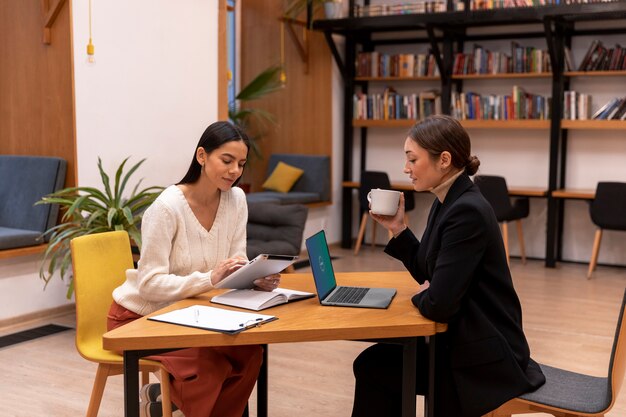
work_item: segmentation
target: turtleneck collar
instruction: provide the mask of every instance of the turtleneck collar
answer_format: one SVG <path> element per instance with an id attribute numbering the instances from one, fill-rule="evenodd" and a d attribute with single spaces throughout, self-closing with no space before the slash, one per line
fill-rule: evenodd
<path id="1" fill-rule="evenodd" d="M 432 189 L 431 192 L 436 195 L 441 204 L 443 203 L 448 192 L 450 188 L 455 181 L 464 171 L 464 169 L 461 169 L 451 177 L 442 183 Z"/>

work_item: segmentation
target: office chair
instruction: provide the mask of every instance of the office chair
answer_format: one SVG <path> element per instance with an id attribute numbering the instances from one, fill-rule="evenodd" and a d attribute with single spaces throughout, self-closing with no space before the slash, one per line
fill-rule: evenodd
<path id="1" fill-rule="evenodd" d="M 616 182 L 599 182 L 597 186 L 594 200 L 591 203 L 589 208 L 591 220 L 598 228 L 596 232 L 593 246 L 591 259 L 587 275 L 587 279 L 591 278 L 593 272 L 596 266 L 603 232 L 603 230 L 617 230 L 626 231 L 626 183 Z"/>
<path id="2" fill-rule="evenodd" d="M 484 417 L 509 417 L 516 414 L 541 413 L 547 413 L 555 416 L 577 417 L 590 416 L 601 417 L 610 410 L 615 403 L 624 379 L 626 367 L 626 326 L 625 317 L 626 291 L 625 291 L 617 323 L 607 376 L 603 377 L 590 376 L 544 365 L 540 365 L 546 377 L 546 383 L 534 392 L 524 394 L 506 403 Z"/>
<path id="3" fill-rule="evenodd" d="M 525 197 L 521 198 L 517 198 L 511 203 L 505 178 L 500 176 L 480 175 L 475 177 L 474 182 L 479 188 L 482 194 L 492 207 L 495 213 L 498 222 L 502 224 L 502 234 L 508 263 L 509 261 L 509 252 L 508 223 L 512 221 L 516 222 L 522 262 L 526 263 L 525 247 L 522 228 L 521 219 L 528 217 L 529 213 L 529 199 Z"/>
<path id="4" fill-rule="evenodd" d="M 359 189 L 359 202 L 361 217 L 360 225 L 355 247 L 354 254 L 358 255 L 363 241 L 367 222 L 369 217 L 369 202 L 367 199 L 367 195 L 371 190 L 376 188 L 387 189 L 391 189 L 391 184 L 387 173 L 376 171 L 362 171 Z M 408 216 L 406 213 L 414 209 L 415 203 L 413 191 L 404 191 L 405 203 L 405 223 L 408 223 Z M 372 246 L 374 246 L 376 241 L 376 231 L 377 223 L 373 220 L 372 233 Z M 390 232 L 390 239 L 392 237 Z"/>
<path id="5" fill-rule="evenodd" d="M 74 275 L 74 282 L 76 305 L 76 347 L 81 357 L 98 364 L 96 375 L 87 412 L 87 417 L 97 417 L 98 411 L 108 376 L 123 374 L 123 358 L 120 354 L 102 349 L 102 335 L 106 332 L 107 314 L 112 302 L 112 290 L 124 282 L 126 269 L 133 269 L 133 263 L 129 237 L 126 231 L 116 231 L 77 237 L 70 242 Z M 148 360 L 141 360 L 139 366 L 142 373 L 142 384 L 148 383 L 149 376 L 148 372 L 158 373 L 161 382 L 163 417 L 172 416 L 170 393 L 169 373 L 159 362 Z"/>

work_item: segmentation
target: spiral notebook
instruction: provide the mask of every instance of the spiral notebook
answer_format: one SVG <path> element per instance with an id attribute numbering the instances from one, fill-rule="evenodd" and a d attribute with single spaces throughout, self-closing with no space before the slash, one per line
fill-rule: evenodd
<path id="1" fill-rule="evenodd" d="M 149 317 L 148 320 L 156 321 L 191 327 L 232 334 L 236 334 L 240 332 L 253 327 L 257 327 L 277 319 L 275 316 L 229 310 L 202 305 L 193 305 L 188 307 Z"/>

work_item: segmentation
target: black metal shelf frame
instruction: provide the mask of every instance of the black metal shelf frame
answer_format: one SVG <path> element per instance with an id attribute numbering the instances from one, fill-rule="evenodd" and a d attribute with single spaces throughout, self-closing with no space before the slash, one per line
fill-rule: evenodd
<path id="1" fill-rule="evenodd" d="M 546 236 L 545 263 L 546 267 L 554 267 L 562 255 L 564 200 L 553 198 L 550 191 L 565 187 L 566 159 L 568 130 L 561 128 L 563 92 L 569 88 L 569 77 L 564 76 L 564 46 L 571 46 L 572 36 L 616 34 L 626 33 L 626 1 L 534 7 L 470 11 L 466 0 L 466 11 L 367 17 L 356 18 L 351 16 L 341 19 L 308 21 L 313 30 L 322 31 L 343 78 L 345 103 L 343 117 L 343 181 L 352 181 L 353 164 L 354 130 L 352 125 L 353 109 L 352 97 L 357 83 L 367 94 L 368 81 L 355 81 L 355 63 L 357 47 L 366 52 L 374 50 L 377 45 L 429 43 L 436 58 L 440 72 L 442 105 L 445 113 L 449 112 L 452 87 L 461 92 L 463 80 L 452 80 L 452 69 L 454 50 L 462 52 L 465 41 L 534 38 L 545 38 L 552 65 L 552 113 L 550 128 L 547 231 Z M 342 188 L 342 247 L 349 248 L 352 243 L 352 188 Z M 496 28 L 509 25 L 529 26 L 529 30 L 517 32 L 468 34 L 468 28 Z M 367 128 L 361 127 L 360 132 L 361 147 L 360 170 L 366 170 Z M 339 35 L 345 38 L 344 61 L 332 36 Z M 603 27 L 593 28 L 577 28 L 575 23 L 601 21 Z M 352 14 L 355 1 L 349 0 L 349 9 Z M 379 38 L 372 36 L 379 33 L 392 35 Z M 447 6 L 451 10 L 451 0 Z M 413 32 L 421 33 L 417 37 Z"/>

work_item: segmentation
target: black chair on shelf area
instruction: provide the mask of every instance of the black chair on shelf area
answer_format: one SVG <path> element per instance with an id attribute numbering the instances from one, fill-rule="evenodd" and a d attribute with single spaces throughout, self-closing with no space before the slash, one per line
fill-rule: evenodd
<path id="1" fill-rule="evenodd" d="M 529 200 L 527 197 L 515 198 L 512 204 L 505 178 L 503 176 L 481 175 L 475 177 L 474 182 L 479 188 L 481 192 L 492 207 L 495 213 L 498 222 L 502 224 L 502 232 L 507 259 L 509 261 L 508 223 L 512 221 L 516 222 L 522 262 L 526 264 L 525 248 L 521 220 L 529 216 Z"/>
<path id="2" fill-rule="evenodd" d="M 591 220 L 598 228 L 596 232 L 593 246 L 591 259 L 588 271 L 587 278 L 591 278 L 593 272 L 596 266 L 603 232 L 603 230 L 615 230 L 626 231 L 626 183 L 618 182 L 599 182 L 596 189 L 595 197 L 592 201 L 589 208 Z"/>
<path id="3" fill-rule="evenodd" d="M 359 190 L 359 202 L 361 217 L 360 225 L 354 252 L 356 256 L 359 252 L 364 238 L 366 226 L 369 216 L 369 203 L 367 196 L 370 191 L 377 188 L 384 189 L 391 189 L 391 183 L 387 173 L 378 171 L 363 171 L 361 175 Z M 405 223 L 408 223 L 408 217 L 407 213 L 415 208 L 415 203 L 413 191 L 404 191 L 405 203 Z M 376 228 L 377 224 L 373 220 L 372 231 L 372 246 L 374 246 L 376 241 Z"/>

